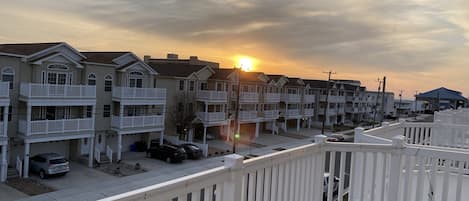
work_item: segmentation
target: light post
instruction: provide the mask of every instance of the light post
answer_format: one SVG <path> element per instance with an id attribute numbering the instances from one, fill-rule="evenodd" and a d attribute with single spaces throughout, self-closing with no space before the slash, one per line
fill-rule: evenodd
<path id="1" fill-rule="evenodd" d="M 238 141 L 240 137 L 239 115 L 240 103 L 240 88 L 241 88 L 240 84 L 241 68 L 235 68 L 235 69 L 237 73 L 237 90 L 236 95 L 237 93 L 237 98 L 235 112 L 235 122 L 234 126 L 236 126 L 236 132 L 233 133 L 233 137 L 232 150 L 233 153 L 236 153 L 236 146 Z"/>

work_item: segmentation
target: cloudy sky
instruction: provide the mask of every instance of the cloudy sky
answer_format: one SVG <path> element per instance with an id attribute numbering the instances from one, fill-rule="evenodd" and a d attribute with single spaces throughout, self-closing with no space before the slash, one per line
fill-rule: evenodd
<path id="1" fill-rule="evenodd" d="M 164 57 L 167 52 L 178 53 L 182 58 L 197 54 L 201 59 L 218 61 L 225 67 L 233 67 L 235 56 L 246 55 L 257 59 L 255 70 L 271 73 L 280 73 L 308 78 L 325 79 L 323 71 L 332 70 L 337 72 L 335 79 L 359 79 L 370 89 L 377 89 L 377 78 L 386 75 L 388 80 L 387 88 L 397 94 L 402 88 L 405 97 L 412 97 L 416 90 L 420 92 L 441 86 L 445 86 L 469 94 L 469 40 L 469 1 L 463 0 L 280 0 L 144 0 L 69 0 L 55 1 L 49 0 L 33 1 L 19 0 L 11 1 L 3 0 L 0 10 L 0 43 L 25 42 L 64 41 L 81 50 L 130 50 L 141 56 L 148 54 L 154 57 Z"/>

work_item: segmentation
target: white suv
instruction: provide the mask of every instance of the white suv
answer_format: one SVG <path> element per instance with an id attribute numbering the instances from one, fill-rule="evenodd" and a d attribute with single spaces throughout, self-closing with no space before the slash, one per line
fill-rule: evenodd
<path id="1" fill-rule="evenodd" d="M 54 153 L 42 153 L 44 154 L 39 154 L 35 156 L 30 159 L 30 168 L 32 172 L 34 172 L 39 173 L 39 177 L 42 179 L 47 178 L 47 176 L 52 175 L 64 175 L 69 172 L 70 168 L 69 167 L 69 162 L 62 156 L 58 154 Z"/>

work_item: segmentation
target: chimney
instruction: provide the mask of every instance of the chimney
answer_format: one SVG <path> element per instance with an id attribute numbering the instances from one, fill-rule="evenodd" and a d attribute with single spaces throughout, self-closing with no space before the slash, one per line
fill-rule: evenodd
<path id="1" fill-rule="evenodd" d="M 198 56 L 191 56 L 188 58 L 192 61 L 197 61 L 198 60 Z"/>
<path id="2" fill-rule="evenodd" d="M 167 55 L 167 59 L 170 60 L 178 60 L 178 54 L 168 53 Z"/>
<path id="3" fill-rule="evenodd" d="M 147 63 L 151 60 L 151 56 L 149 55 L 144 55 L 144 58 L 143 59 L 145 63 Z"/>

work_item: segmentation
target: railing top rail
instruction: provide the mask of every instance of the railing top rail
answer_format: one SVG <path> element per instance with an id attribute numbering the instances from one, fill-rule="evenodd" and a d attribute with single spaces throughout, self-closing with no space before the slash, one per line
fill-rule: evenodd
<path id="1" fill-rule="evenodd" d="M 467 151 L 459 149 L 455 149 L 444 147 L 435 147 L 416 145 L 406 145 L 406 148 L 404 152 L 407 155 L 409 155 L 421 157 L 431 157 L 442 158 L 450 160 L 465 161 L 467 161 L 469 157 L 469 151 Z"/>

